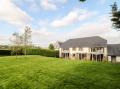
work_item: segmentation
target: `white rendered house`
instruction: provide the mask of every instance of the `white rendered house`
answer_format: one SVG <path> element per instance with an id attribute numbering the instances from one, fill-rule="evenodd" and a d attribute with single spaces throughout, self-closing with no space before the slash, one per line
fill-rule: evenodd
<path id="1" fill-rule="evenodd" d="M 98 61 L 112 61 L 112 59 L 117 61 L 120 59 L 116 60 L 115 58 L 108 54 L 110 52 L 107 52 L 111 50 L 110 49 L 108 50 L 107 40 L 104 39 L 98 36 L 94 36 L 92 37 L 78 38 L 74 39 L 70 39 L 61 44 L 60 48 L 59 49 L 59 57 L 68 59 L 72 59 L 85 60 L 89 60 L 93 61 L 91 60 Z M 109 59 L 112 58 L 111 60 Z"/>

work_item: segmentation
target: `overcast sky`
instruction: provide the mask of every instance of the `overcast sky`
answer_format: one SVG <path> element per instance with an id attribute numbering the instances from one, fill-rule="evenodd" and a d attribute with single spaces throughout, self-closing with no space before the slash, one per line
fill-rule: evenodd
<path id="1" fill-rule="evenodd" d="M 56 41 L 64 41 L 71 38 L 76 38 L 92 36 L 100 36 L 108 40 L 108 43 L 120 43 L 120 32 L 115 31 L 112 27 L 112 25 L 110 21 L 110 12 L 111 10 L 110 5 L 114 3 L 112 2 L 117 2 L 120 0 L 87 0 L 87 2 L 83 3 L 77 2 L 80 0 L 0 0 L 0 44 L 10 44 L 9 40 L 13 32 L 18 32 L 22 33 L 25 26 L 28 25 L 31 27 L 32 31 L 32 38 L 33 44 L 38 45 L 44 47 L 48 46 L 49 43 L 53 43 Z M 120 3 L 118 3 L 118 6 L 120 6 Z"/>

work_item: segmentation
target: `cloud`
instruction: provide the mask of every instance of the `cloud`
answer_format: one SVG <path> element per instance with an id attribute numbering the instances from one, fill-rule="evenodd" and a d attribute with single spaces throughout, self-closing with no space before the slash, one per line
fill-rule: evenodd
<path id="1" fill-rule="evenodd" d="M 65 16 L 61 18 L 54 20 L 51 24 L 52 27 L 59 28 L 63 27 L 68 26 L 76 22 L 84 20 L 96 14 L 95 12 L 90 12 L 86 10 L 81 10 L 75 9 L 77 10 L 74 10 L 70 12 Z"/>
<path id="2" fill-rule="evenodd" d="M 43 9 L 48 10 L 56 10 L 57 9 L 59 4 L 64 4 L 69 0 L 41 0 L 40 4 Z"/>
<path id="3" fill-rule="evenodd" d="M 101 35 L 107 33 L 111 31 L 111 25 L 109 20 L 108 22 L 109 19 L 105 17 L 107 16 L 102 16 L 104 17 L 99 17 L 99 19 L 94 22 L 91 22 L 85 23 L 81 25 L 79 26 L 81 27 L 79 27 L 73 31 L 68 34 L 72 34 L 70 35 L 77 37 L 78 36 L 82 37 L 91 36 Z"/>
<path id="4" fill-rule="evenodd" d="M 39 26 L 43 26 L 41 27 L 45 26 L 48 26 L 49 25 L 49 21 L 47 20 L 42 20 L 38 21 Z"/>
<path id="5" fill-rule="evenodd" d="M 103 4 L 108 0 L 100 0 L 100 3 Z"/>
<path id="6" fill-rule="evenodd" d="M 7 22 L 14 25 L 21 26 L 25 25 L 33 19 L 26 13 L 26 12 L 22 10 L 18 7 L 10 0 L 1 0 L 0 5 L 0 20 Z"/>
<path id="7" fill-rule="evenodd" d="M 111 24 L 107 23 L 101 21 L 97 21 L 95 22 L 85 23 L 81 25 L 79 25 L 81 26 L 72 32 L 71 31 L 71 35 L 75 36 L 79 36 L 83 37 L 88 36 L 92 36 L 101 35 L 106 33 L 110 31 L 111 31 L 110 25 Z M 96 24 L 96 22 L 97 22 L 97 23 Z"/>
<path id="8" fill-rule="evenodd" d="M 105 38 L 110 41 L 112 40 L 108 38 L 110 37 L 108 37 L 105 35 L 112 32 L 110 21 L 107 21 L 110 19 L 105 16 L 101 16 L 103 17 L 99 17 L 98 20 L 97 20 L 94 22 L 90 22 L 86 23 L 86 22 L 81 25 L 79 26 L 81 27 L 79 27 L 75 29 L 75 28 L 71 31 L 67 32 L 69 31 L 65 32 L 53 32 L 49 30 L 47 29 L 49 28 L 43 28 L 36 30 L 33 31 L 33 35 L 34 43 L 37 44 L 41 45 L 41 46 L 45 47 L 49 46 L 47 45 L 52 42 L 53 44 L 56 41 L 64 41 L 71 38 L 78 38 L 82 37 L 95 36 L 100 36 Z"/>
<path id="9" fill-rule="evenodd" d="M 53 32 L 49 29 L 48 31 L 48 28 L 44 28 L 38 29 L 33 31 L 33 37 L 34 41 L 33 41 L 34 43 L 43 47 L 47 47 L 50 43 L 53 43 L 57 41 L 64 41 L 68 39 L 75 38 L 87 37 L 92 36 L 100 36 L 108 40 L 108 43 L 120 43 L 119 39 L 120 37 L 120 31 L 119 33 L 112 29 L 110 20 L 109 16 L 108 16 L 104 15 L 106 16 L 101 16 L 97 17 L 98 19 L 91 22 L 92 21 L 88 22 L 85 22 L 78 27 L 79 28 L 74 28 L 73 30 L 68 32 L 69 31 L 65 32 Z"/>
<path id="10" fill-rule="evenodd" d="M 8 35 L 0 35 L 0 44 L 8 44 L 9 42 L 8 43 L 9 37 Z"/>
<path id="11" fill-rule="evenodd" d="M 42 0 L 40 4 L 41 4 L 42 8 L 48 10 L 53 10 L 57 9 L 56 5 L 53 3 L 52 3 L 48 0 Z"/>
<path id="12" fill-rule="evenodd" d="M 49 43 L 53 42 L 55 35 L 55 33 L 50 31 L 46 28 L 41 28 L 39 29 L 32 29 L 32 38 L 34 45 L 38 45 L 43 47 L 47 47 Z"/>
<path id="13" fill-rule="evenodd" d="M 46 36 L 46 38 L 52 35 L 53 35 L 53 33 L 48 31 L 48 29 L 44 28 L 40 28 L 42 29 L 35 29 L 37 30 L 33 29 L 32 30 L 32 34 L 34 37 L 42 38 Z M 40 37 L 38 37 L 38 36 L 39 36 Z"/>
<path id="14" fill-rule="evenodd" d="M 106 39 L 107 39 L 109 44 L 115 44 L 113 43 L 118 44 L 119 43 L 120 45 L 120 38 L 119 40 L 120 36 L 120 32 L 119 32 L 115 30 L 112 30 L 106 34 L 101 35 Z"/>
<path id="15" fill-rule="evenodd" d="M 88 37 L 93 36 L 100 36 L 106 39 L 107 39 L 108 43 L 112 43 L 112 44 L 116 43 L 120 43 L 120 39 L 119 41 L 120 36 L 120 32 L 115 31 L 117 30 L 112 29 L 111 22 L 110 21 L 110 17 L 108 16 L 101 16 L 97 18 L 99 19 L 94 22 L 84 23 L 74 30 L 69 32 L 70 33 L 65 33 L 67 34 L 66 37 L 67 39 L 74 38 Z"/>
<path id="16" fill-rule="evenodd" d="M 27 5 L 28 8 L 27 9 L 31 11 L 32 8 L 32 11 L 40 11 L 41 9 L 48 10 L 54 10 L 58 9 L 59 5 L 65 4 L 68 0 L 13 0 L 16 4 L 22 6 L 23 4 Z"/>
<path id="17" fill-rule="evenodd" d="M 61 3 L 67 3 L 69 1 L 67 0 L 52 0 L 50 1 L 55 1 Z"/>

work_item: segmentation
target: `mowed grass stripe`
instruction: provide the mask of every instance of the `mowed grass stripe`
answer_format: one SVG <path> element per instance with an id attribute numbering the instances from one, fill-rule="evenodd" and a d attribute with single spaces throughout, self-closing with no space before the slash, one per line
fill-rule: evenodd
<path id="1" fill-rule="evenodd" d="M 95 62 L 77 61 L 63 60 L 58 58 L 54 58 L 38 56 L 30 56 L 24 57 L 19 56 L 16 60 L 16 57 L 1 57 L 0 60 L 0 89 L 119 89 L 120 87 L 120 83 L 119 85 L 120 79 L 120 64 L 105 63 Z"/>
<path id="2" fill-rule="evenodd" d="M 42 57 L 42 59 L 37 59 L 39 60 L 36 59 L 27 61 L 26 63 L 21 63 L 23 64 L 20 63 L 18 66 L 18 62 L 17 65 L 11 65 L 6 68 L 7 67 L 3 68 L 2 67 L 2 71 L 0 68 L 1 72 L 0 73 L 3 72 L 1 73 L 5 73 L 0 75 L 4 75 L 2 76 L 1 76 L 3 81 L 5 81 L 9 80 L 13 78 L 13 76 L 16 77 L 14 76 L 19 77 L 25 75 L 28 73 L 36 74 L 34 72 L 41 70 L 40 69 L 44 70 L 45 71 L 44 67 L 46 67 L 46 63 L 50 62 L 52 63 L 49 63 L 50 65 L 56 62 L 53 61 L 57 61 L 59 60 L 55 60 L 51 58 L 50 60 L 46 59 L 46 57 Z M 18 61 L 19 60 L 19 62 L 21 61 L 20 60 L 23 61 L 24 58 L 23 56 L 23 59 L 18 57 L 16 60 Z M 12 59 L 11 63 L 13 61 Z M 47 69 L 46 73 L 48 71 Z M 45 73 L 43 71 L 41 72 Z M 8 77 L 6 76 L 9 75 Z M 29 58 L 28 56 L 27 58 Z M 60 63 L 59 61 L 58 63 Z M 5 80 L 4 78 L 5 76 Z M 40 68 L 37 68 L 38 67 Z"/>

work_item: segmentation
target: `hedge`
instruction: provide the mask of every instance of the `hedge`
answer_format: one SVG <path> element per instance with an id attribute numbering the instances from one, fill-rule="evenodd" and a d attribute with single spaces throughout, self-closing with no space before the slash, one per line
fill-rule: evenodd
<path id="1" fill-rule="evenodd" d="M 23 52 L 24 48 L 13 48 L 15 49 L 11 49 L 11 55 L 17 55 L 15 54 L 20 55 L 24 55 L 24 50 Z"/>
<path id="2" fill-rule="evenodd" d="M 8 56 L 11 55 L 11 50 L 0 50 L 0 55 L 4 56 Z"/>
<path id="3" fill-rule="evenodd" d="M 51 50 L 39 48 L 30 48 L 26 50 L 26 55 L 39 55 L 49 57 L 57 57 L 58 59 L 59 55 L 59 51 Z M 12 54 L 12 55 L 16 55 L 16 51 L 17 52 L 17 55 L 24 55 L 25 54 L 24 51 L 25 51 L 24 48 L 22 48 L 18 50 L 17 51 L 9 50 L 0 50 L 0 55 L 4 56 L 8 56 Z"/>
<path id="4" fill-rule="evenodd" d="M 38 48 L 36 49 L 37 48 L 33 49 L 27 49 L 26 51 L 27 55 L 38 55 L 50 57 L 59 57 L 59 51 L 51 50 Z"/>

